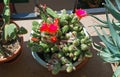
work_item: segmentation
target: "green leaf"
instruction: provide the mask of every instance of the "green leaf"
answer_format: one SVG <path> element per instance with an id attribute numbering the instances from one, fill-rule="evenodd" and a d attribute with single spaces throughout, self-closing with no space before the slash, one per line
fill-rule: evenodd
<path id="1" fill-rule="evenodd" d="M 110 7 L 108 8 L 112 8 L 112 9 L 117 11 L 117 10 L 110 0 L 105 0 L 106 4 L 103 5 Z"/>
<path id="2" fill-rule="evenodd" d="M 109 27 L 110 33 L 114 42 L 117 48 L 118 46 L 120 49 L 120 42 L 119 39 L 120 41 L 120 36 L 118 35 L 113 27 L 114 23 L 113 25 L 111 24 L 107 13 L 107 18 Z"/>
<path id="3" fill-rule="evenodd" d="M 66 26 L 62 27 L 62 33 L 67 33 L 69 29 L 69 26 L 68 25 L 64 25 Z"/>
<path id="4" fill-rule="evenodd" d="M 90 14 L 90 16 L 96 19 L 102 23 L 107 24 L 107 21 L 102 20 L 99 18 L 95 16 Z"/>
<path id="5" fill-rule="evenodd" d="M 117 6 L 120 11 L 120 1 L 119 0 L 115 0 Z"/>
<path id="6" fill-rule="evenodd" d="M 33 21 L 32 24 L 32 30 L 36 32 L 37 32 L 40 26 L 40 25 L 37 21 Z"/>
<path id="7" fill-rule="evenodd" d="M 105 52 L 101 52 L 100 51 L 99 56 L 101 56 L 102 59 L 107 62 L 112 63 L 119 62 L 120 60 L 120 56 L 118 56 Z"/>
<path id="8" fill-rule="evenodd" d="M 105 32 L 103 28 L 101 29 L 103 34 L 107 41 L 113 44 L 114 43 L 110 40 L 110 36 Z"/>
<path id="9" fill-rule="evenodd" d="M 40 17 L 45 21 L 47 21 L 48 16 L 47 15 L 42 7 L 39 7 L 40 11 Z"/>
<path id="10" fill-rule="evenodd" d="M 46 10 L 47 13 L 53 18 L 57 18 L 58 17 L 57 13 L 52 10 L 52 9 L 47 7 Z"/>
<path id="11" fill-rule="evenodd" d="M 120 31 L 120 23 L 118 22 L 114 22 L 112 21 L 113 24 L 112 24 L 115 30 Z"/>
<path id="12" fill-rule="evenodd" d="M 114 73 L 112 77 L 118 77 L 120 74 L 120 66 L 118 66 Z"/>
<path id="13" fill-rule="evenodd" d="M 11 0 L 3 0 L 5 5 L 8 5 L 10 1 Z"/>
<path id="14" fill-rule="evenodd" d="M 30 46 L 33 52 L 39 52 L 43 50 L 41 49 L 42 47 L 36 43 L 30 41 L 28 44 L 29 48 Z"/>
<path id="15" fill-rule="evenodd" d="M 113 5 L 109 0 L 104 0 L 106 1 L 106 5 L 105 3 L 104 5 L 113 16 L 118 20 L 120 20 L 120 13 Z"/>
<path id="16" fill-rule="evenodd" d="M 105 37 L 101 35 L 95 27 L 94 28 L 102 41 L 103 41 L 105 45 L 109 50 L 111 53 L 116 54 L 120 54 L 118 52 L 119 50 L 120 49 L 113 44 L 109 42 L 108 41 Z"/>
<path id="17" fill-rule="evenodd" d="M 27 32 L 27 31 L 24 27 L 20 27 L 18 30 L 18 34 L 26 34 Z"/>
<path id="18" fill-rule="evenodd" d="M 99 25 L 95 25 L 93 26 L 104 28 L 108 28 L 108 27 L 107 23 L 106 25 L 102 25 L 98 24 Z"/>
<path id="19" fill-rule="evenodd" d="M 93 41 L 93 46 L 98 50 L 102 52 L 105 52 L 110 53 L 110 51 L 106 48 L 99 45 L 96 45 L 95 41 L 94 43 Z"/>
<path id="20" fill-rule="evenodd" d="M 5 6 L 7 7 L 4 7 L 3 14 L 3 20 L 5 23 L 9 23 L 10 19 L 10 10 L 9 6 Z"/>
<path id="21" fill-rule="evenodd" d="M 10 40 L 14 40 L 17 36 L 17 28 L 15 24 L 8 24 L 10 25 L 6 24 L 4 30 L 4 38 L 6 41 Z"/>
<path id="22" fill-rule="evenodd" d="M 56 75 L 57 74 L 58 74 L 61 68 L 61 64 L 58 62 L 56 63 L 55 63 L 53 67 L 52 74 Z"/>
<path id="23" fill-rule="evenodd" d="M 104 61 L 112 63 L 120 61 L 120 55 L 119 54 L 115 54 L 115 55 L 111 53 L 108 49 L 109 48 L 103 47 L 99 46 L 101 45 L 96 45 L 94 42 L 93 45 L 96 49 L 100 50 L 100 52 L 98 54 Z"/>

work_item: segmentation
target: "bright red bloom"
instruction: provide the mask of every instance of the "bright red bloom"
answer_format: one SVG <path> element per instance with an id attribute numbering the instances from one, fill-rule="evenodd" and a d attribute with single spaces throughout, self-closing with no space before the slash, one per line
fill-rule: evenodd
<path id="1" fill-rule="evenodd" d="M 44 32 L 48 31 L 48 24 L 47 23 L 43 23 L 40 28 L 41 33 L 42 32 Z"/>
<path id="2" fill-rule="evenodd" d="M 87 12 L 85 10 L 81 9 L 76 9 L 76 11 L 75 12 L 78 17 L 79 18 L 83 18 L 81 17 L 87 16 Z"/>
<path id="3" fill-rule="evenodd" d="M 51 33 L 56 33 L 58 30 L 58 25 L 54 24 L 49 24 L 49 27 L 48 32 Z"/>
<path id="4" fill-rule="evenodd" d="M 57 32 L 59 27 L 58 24 L 58 19 L 56 19 L 55 18 L 54 23 L 51 23 L 49 24 L 45 22 L 43 23 L 42 24 L 40 28 L 40 32 L 45 32 L 52 33 L 56 33 Z"/>
<path id="5" fill-rule="evenodd" d="M 40 40 L 37 38 L 32 37 L 31 40 L 35 42 L 38 42 Z"/>
<path id="6" fill-rule="evenodd" d="M 57 40 L 56 36 L 51 36 L 50 40 L 52 41 L 50 42 L 56 42 Z"/>

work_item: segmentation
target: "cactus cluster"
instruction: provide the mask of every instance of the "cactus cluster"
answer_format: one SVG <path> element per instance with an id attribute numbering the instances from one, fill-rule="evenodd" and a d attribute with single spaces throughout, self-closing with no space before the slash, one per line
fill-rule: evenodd
<path id="1" fill-rule="evenodd" d="M 70 72 L 75 69 L 74 63 L 76 62 L 80 62 L 86 57 L 91 57 L 91 53 L 89 48 L 91 45 L 91 39 L 85 30 L 85 29 L 81 23 L 79 21 L 81 17 L 78 18 L 75 13 L 67 14 L 67 13 L 65 9 L 61 10 L 61 13 L 58 13 L 54 11 L 50 8 L 49 7 L 45 7 L 44 9 L 40 7 L 40 15 L 42 19 L 40 23 L 36 21 L 33 22 L 32 30 L 33 30 L 29 44 L 30 48 L 31 46 L 32 51 L 42 53 L 44 57 L 46 62 L 47 62 L 48 69 L 50 69 L 51 70 L 53 74 L 57 74 L 63 66 L 67 70 L 65 71 Z"/>

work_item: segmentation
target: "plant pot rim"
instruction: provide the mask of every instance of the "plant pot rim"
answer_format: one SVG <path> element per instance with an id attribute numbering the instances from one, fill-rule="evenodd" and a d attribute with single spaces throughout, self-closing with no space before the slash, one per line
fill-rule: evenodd
<path id="1" fill-rule="evenodd" d="M 32 52 L 32 55 L 35 60 L 40 64 L 46 68 L 49 68 L 47 66 L 47 62 L 46 62 L 39 57 L 37 53 L 38 52 Z M 90 58 L 86 57 L 85 57 L 81 60 L 83 61 L 79 61 L 72 64 L 76 67 L 76 69 L 82 68 L 81 67 L 87 63 Z M 60 71 L 64 71 L 66 68 L 64 65 L 60 70 Z"/>
<path id="2" fill-rule="evenodd" d="M 13 54 L 9 56 L 4 58 L 0 58 L 0 63 L 3 63 L 8 62 L 12 60 L 18 56 L 22 51 L 21 52 L 23 40 L 23 36 L 20 36 L 21 42 L 20 40 L 20 44 L 17 50 L 13 53 L 11 53 Z"/>

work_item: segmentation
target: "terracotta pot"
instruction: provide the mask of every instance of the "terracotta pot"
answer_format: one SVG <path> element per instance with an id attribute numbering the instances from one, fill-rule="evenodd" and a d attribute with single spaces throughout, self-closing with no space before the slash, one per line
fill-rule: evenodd
<path id="1" fill-rule="evenodd" d="M 17 59 L 18 55 L 19 57 L 20 55 L 22 51 L 21 52 L 23 41 L 23 37 L 21 36 L 19 36 L 20 40 L 20 45 L 16 51 L 11 55 L 7 57 L 3 58 L 0 58 L 0 63 L 4 63 L 14 61 L 16 57 Z M 19 27 L 14 21 L 10 20 L 10 23 L 14 23 L 17 27 L 18 29 Z M 3 21 L 1 18 L 0 21 L 4 22 Z M 3 25 L 5 25 L 4 23 Z"/>
<path id="2" fill-rule="evenodd" d="M 17 50 L 13 53 L 11 53 L 13 54 L 9 56 L 4 58 L 0 58 L 0 63 L 6 63 L 14 61 L 19 57 L 22 52 L 21 48 L 22 50 L 23 38 L 21 35 L 20 40 L 20 45 Z"/>

